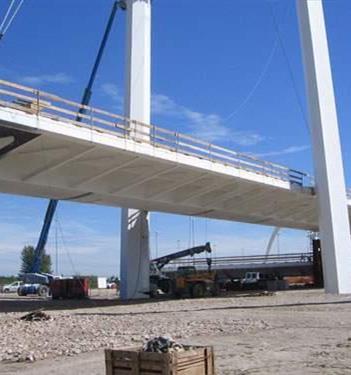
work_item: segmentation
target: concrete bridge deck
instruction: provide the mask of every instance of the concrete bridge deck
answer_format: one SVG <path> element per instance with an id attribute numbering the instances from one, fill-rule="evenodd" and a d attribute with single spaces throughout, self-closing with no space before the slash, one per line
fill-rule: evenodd
<path id="1" fill-rule="evenodd" d="M 79 104 L 31 88 L 0 80 L 0 192 L 114 206 L 131 207 L 148 210 L 276 226 L 318 231 L 316 202 L 312 179 L 300 172 L 207 143 L 194 138 L 154 126 L 134 121 L 91 107 L 84 107 L 85 114 L 81 114 L 80 121 L 74 121 L 81 108 Z M 349 198 L 349 215 L 351 203 Z"/>

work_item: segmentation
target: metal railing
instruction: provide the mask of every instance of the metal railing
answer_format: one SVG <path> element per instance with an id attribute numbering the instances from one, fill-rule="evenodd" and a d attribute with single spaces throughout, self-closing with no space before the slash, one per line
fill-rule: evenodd
<path id="1" fill-rule="evenodd" d="M 4 80 L 0 80 L 0 105 L 3 109 L 10 108 L 16 109 L 33 115 L 46 117 L 55 120 L 66 122 L 98 131 L 108 132 L 117 136 L 151 144 L 155 147 L 161 148 L 222 164 L 286 181 L 302 186 L 310 186 L 311 182 L 310 177 L 306 174 L 275 163 L 265 161 L 243 153 L 236 152 L 224 147 L 205 142 L 193 137 L 152 125 L 129 119 L 119 115 L 64 99 L 58 96 Z M 80 121 L 75 121 L 78 114 Z"/>
<path id="2" fill-rule="evenodd" d="M 305 253 L 295 253 L 281 254 L 279 255 L 275 254 L 266 256 L 264 255 L 242 256 L 220 257 L 212 257 L 211 267 L 226 267 L 242 265 L 258 265 L 282 263 L 290 263 L 313 264 L 313 253 L 309 252 Z M 180 266 L 195 266 L 201 268 L 208 267 L 207 258 L 193 258 L 189 257 L 187 258 L 179 259 L 171 262 L 164 268 L 168 270 L 175 269 Z"/>

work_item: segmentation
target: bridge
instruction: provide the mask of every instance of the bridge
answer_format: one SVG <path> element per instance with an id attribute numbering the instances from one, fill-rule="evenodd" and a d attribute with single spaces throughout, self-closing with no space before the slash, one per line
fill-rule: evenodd
<path id="1" fill-rule="evenodd" d="M 57 96 L 7 81 L 0 80 L 0 192 L 122 207 L 134 207 L 139 209 L 285 227 L 318 231 L 318 222 L 315 197 L 312 178 L 304 173 L 246 155 L 153 125 L 141 123 L 97 108 L 87 107 L 79 122 L 74 121 L 82 105 Z M 349 213 L 351 209 L 351 196 L 349 202 Z"/>
<path id="2" fill-rule="evenodd" d="M 322 0 L 296 0 L 303 58 L 316 183 L 306 174 L 243 154 L 150 124 L 151 96 L 151 0 L 126 0 L 126 84 L 124 117 L 96 108 L 86 106 L 83 114 L 79 104 L 52 94 L 6 81 L 0 81 L 0 192 L 122 207 L 121 252 L 121 298 L 143 298 L 149 289 L 149 266 L 148 211 L 156 211 L 275 226 L 319 231 L 323 248 L 323 266 L 326 291 L 337 293 L 351 293 L 351 258 L 350 217 L 351 197 L 345 195 L 345 183 L 334 93 Z"/>

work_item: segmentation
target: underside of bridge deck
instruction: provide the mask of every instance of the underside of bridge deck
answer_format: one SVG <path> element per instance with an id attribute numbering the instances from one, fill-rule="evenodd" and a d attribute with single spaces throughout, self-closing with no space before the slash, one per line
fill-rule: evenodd
<path id="1" fill-rule="evenodd" d="M 0 165 L 0 192 L 114 206 L 131 207 L 148 210 L 229 220 L 310 230 L 318 230 L 315 196 L 312 189 L 305 188 L 274 177 L 222 164 L 197 157 L 159 147 L 150 143 L 124 139 L 116 135 L 57 121 L 43 117 L 39 117 L 12 109 L 8 109 L 0 114 L 0 132 L 2 143 Z"/>

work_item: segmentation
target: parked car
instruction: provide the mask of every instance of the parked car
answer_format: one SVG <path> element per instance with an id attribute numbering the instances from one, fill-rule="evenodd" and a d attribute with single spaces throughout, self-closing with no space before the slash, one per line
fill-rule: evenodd
<path id="1" fill-rule="evenodd" d="M 21 281 L 16 281 L 10 284 L 4 285 L 2 289 L 3 293 L 17 293 L 18 289 L 22 283 Z"/>
<path id="2" fill-rule="evenodd" d="M 107 289 L 115 289 L 117 288 L 117 284 L 114 282 L 108 282 L 106 285 Z"/>

